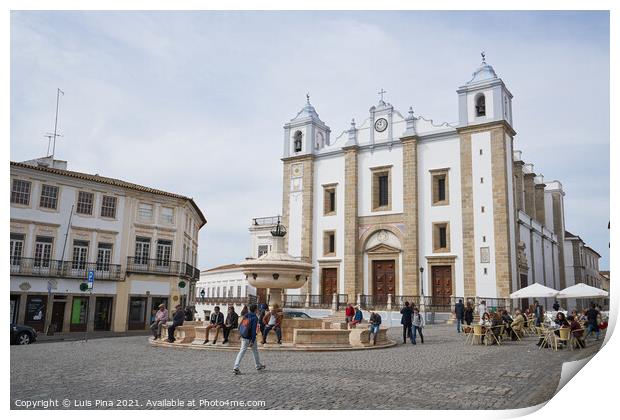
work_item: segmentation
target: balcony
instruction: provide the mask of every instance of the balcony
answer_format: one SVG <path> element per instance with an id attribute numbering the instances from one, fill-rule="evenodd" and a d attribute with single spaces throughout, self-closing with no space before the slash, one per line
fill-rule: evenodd
<path id="1" fill-rule="evenodd" d="M 39 277 L 72 278 L 86 280 L 90 270 L 95 271 L 95 280 L 106 280 L 117 281 L 122 280 L 121 266 L 117 264 L 108 264 L 88 263 L 76 261 L 68 261 L 52 260 L 36 258 L 20 258 L 11 258 L 10 265 L 11 275 Z"/>
<path id="2" fill-rule="evenodd" d="M 127 265 L 126 269 L 127 273 L 136 273 L 171 276 L 175 276 L 187 279 L 194 282 L 200 278 L 200 270 L 189 264 L 178 261 L 172 261 L 160 259 L 151 259 L 131 257 L 127 257 Z"/>
<path id="3" fill-rule="evenodd" d="M 246 304 L 248 305 L 254 302 L 252 300 L 253 296 L 248 296 L 246 297 L 196 297 L 196 303 L 205 304 L 211 304 L 223 306 L 232 305 L 241 305 Z"/>

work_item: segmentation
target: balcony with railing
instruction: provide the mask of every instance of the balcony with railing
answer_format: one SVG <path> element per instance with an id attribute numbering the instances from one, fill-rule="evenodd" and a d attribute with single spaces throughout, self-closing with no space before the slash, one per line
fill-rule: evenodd
<path id="1" fill-rule="evenodd" d="M 201 271 L 189 264 L 178 261 L 172 261 L 164 259 L 152 259 L 136 257 L 127 257 L 127 265 L 126 269 L 127 273 L 138 273 L 158 275 L 175 276 L 185 278 L 189 280 L 199 280 Z"/>
<path id="2" fill-rule="evenodd" d="M 255 218 L 251 219 L 253 220 L 252 224 L 255 226 L 274 225 L 276 225 L 279 220 L 280 220 L 280 216 L 274 216 L 270 217 L 263 217 Z"/>
<path id="3" fill-rule="evenodd" d="M 65 278 L 88 279 L 88 271 L 94 271 L 95 275 L 95 280 L 106 280 L 117 281 L 122 280 L 122 275 L 121 266 L 117 264 L 99 263 L 90 263 L 79 261 L 65 261 L 40 258 L 17 258 L 13 257 L 10 261 L 10 269 L 11 275 L 42 277 L 60 277 Z"/>

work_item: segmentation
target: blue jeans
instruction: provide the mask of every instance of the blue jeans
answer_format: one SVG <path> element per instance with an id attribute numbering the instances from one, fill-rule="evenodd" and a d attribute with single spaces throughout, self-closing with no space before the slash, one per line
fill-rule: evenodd
<path id="1" fill-rule="evenodd" d="M 586 337 L 590 335 L 593 331 L 596 333 L 596 339 L 598 340 L 600 337 L 600 330 L 597 324 L 588 324 L 587 327 L 587 332 Z"/>
<path id="2" fill-rule="evenodd" d="M 422 343 L 424 343 L 424 338 L 422 332 L 422 327 L 416 326 L 414 324 L 413 329 L 413 341 L 414 345 L 416 342 L 416 336 L 419 332 L 420 338 Z"/>
<path id="3" fill-rule="evenodd" d="M 462 320 L 458 318 L 456 320 L 457 329 L 457 333 L 460 333 L 461 332 L 461 328 Z"/>
<path id="4" fill-rule="evenodd" d="M 278 342 L 281 342 L 282 337 L 281 332 L 281 327 L 277 325 L 266 325 L 264 329 L 263 336 L 263 343 L 265 343 L 269 334 L 269 332 L 273 329 L 274 329 L 277 337 Z"/>
<path id="5" fill-rule="evenodd" d="M 241 345 L 240 346 L 240 350 L 236 358 L 234 366 L 235 369 L 239 369 L 240 364 L 247 350 L 250 345 L 250 340 L 245 338 L 240 338 Z M 261 365 L 256 339 L 251 346 L 255 362 L 256 368 L 259 368 Z"/>

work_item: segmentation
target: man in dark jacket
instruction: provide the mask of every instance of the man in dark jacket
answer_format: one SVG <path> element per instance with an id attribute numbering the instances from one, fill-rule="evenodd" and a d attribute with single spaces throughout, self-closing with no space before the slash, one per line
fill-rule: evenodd
<path id="1" fill-rule="evenodd" d="M 587 331 L 586 338 L 593 332 L 595 332 L 597 342 L 600 338 L 600 330 L 598 322 L 599 312 L 596 308 L 596 306 L 594 303 L 590 303 L 590 309 L 586 312 L 587 322 Z"/>
<path id="2" fill-rule="evenodd" d="M 250 304 L 249 311 L 245 316 L 249 324 L 248 332 L 247 336 L 241 336 L 240 339 L 241 343 L 239 352 L 235 360 L 233 372 L 235 374 L 240 374 L 240 364 L 248 347 L 251 347 L 253 352 L 255 362 L 255 366 L 258 371 L 265 369 L 265 365 L 261 364 L 256 339 L 258 324 L 258 319 L 257 315 L 258 309 L 256 304 Z"/>
<path id="3" fill-rule="evenodd" d="M 224 339 L 222 344 L 226 344 L 228 342 L 228 338 L 231 330 L 238 328 L 238 315 L 235 311 L 234 306 L 230 305 L 228 309 L 228 313 L 223 327 L 223 335 Z"/>
<path id="4" fill-rule="evenodd" d="M 534 303 L 534 310 L 535 324 L 538 328 L 539 327 L 544 323 L 544 310 L 537 300 L 535 300 Z"/>
<path id="5" fill-rule="evenodd" d="M 219 306 L 215 306 L 214 311 L 211 315 L 209 325 L 207 325 L 205 334 L 205 340 L 203 344 L 208 344 L 209 338 L 209 333 L 211 329 L 215 329 L 216 333 L 212 344 L 216 344 L 220 329 L 222 329 L 224 325 L 224 315 L 220 311 Z"/>
<path id="6" fill-rule="evenodd" d="M 371 334 L 373 337 L 373 345 L 376 345 L 376 342 L 380 327 L 382 321 L 381 316 L 377 313 L 372 311 L 369 320 L 369 340 Z"/>
<path id="7" fill-rule="evenodd" d="M 406 301 L 404 306 L 400 312 L 402 316 L 401 319 L 401 323 L 403 326 L 403 344 L 406 344 L 406 338 L 409 337 L 413 345 L 412 324 L 412 315 L 413 311 L 408 301 Z"/>
<path id="8" fill-rule="evenodd" d="M 168 342 L 172 343 L 175 341 L 174 336 L 174 332 L 177 327 L 183 325 L 185 318 L 185 314 L 183 310 L 181 305 L 176 305 L 173 317 L 173 321 L 172 325 L 168 327 Z"/>
<path id="9" fill-rule="evenodd" d="M 461 333 L 461 325 L 464 319 L 465 312 L 465 308 L 462 299 L 459 299 L 458 303 L 455 304 L 455 313 L 457 328 L 457 333 Z"/>

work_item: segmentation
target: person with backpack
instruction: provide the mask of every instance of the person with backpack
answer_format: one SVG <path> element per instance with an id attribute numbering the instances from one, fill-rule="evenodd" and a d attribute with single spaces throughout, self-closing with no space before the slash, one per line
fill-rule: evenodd
<path id="1" fill-rule="evenodd" d="M 416 345 L 416 335 L 418 334 L 420 335 L 421 343 L 424 344 L 424 338 L 422 332 L 423 326 L 424 328 L 425 322 L 424 317 L 422 316 L 417 308 L 414 308 L 412 323 L 413 325 L 413 344 Z"/>
<path id="2" fill-rule="evenodd" d="M 401 319 L 401 324 L 403 327 L 403 344 L 406 344 L 407 337 L 411 338 L 410 339 L 413 345 L 412 322 L 412 317 L 413 311 L 408 301 L 406 301 L 404 306 L 400 312 L 402 316 Z"/>
<path id="3" fill-rule="evenodd" d="M 214 311 L 211 315 L 209 325 L 207 325 L 205 334 L 205 340 L 203 344 L 208 344 L 209 340 L 209 333 L 211 329 L 215 329 L 216 333 L 212 344 L 216 344 L 220 329 L 222 329 L 224 325 L 224 315 L 220 311 L 219 306 L 215 306 Z"/>
<path id="4" fill-rule="evenodd" d="M 263 318 L 264 329 L 262 342 L 263 346 L 265 344 L 269 333 L 272 329 L 275 330 L 276 335 L 278 344 L 282 344 L 281 324 L 283 317 L 283 313 L 279 310 L 279 306 L 276 304 L 274 304 L 272 310 L 266 313 Z"/>
<path id="5" fill-rule="evenodd" d="M 377 313 L 372 311 L 369 320 L 369 330 L 370 334 L 368 334 L 373 336 L 373 345 L 376 345 L 376 342 L 382 320 L 381 321 L 381 316 Z M 370 335 L 369 338 L 370 340 Z"/>
<path id="6" fill-rule="evenodd" d="M 243 316 L 239 325 L 240 343 L 240 349 L 234 363 L 233 373 L 237 375 L 241 373 L 239 366 L 249 346 L 252 349 L 256 370 L 260 371 L 265 369 L 265 365 L 261 364 L 256 340 L 257 336 L 258 322 L 257 314 L 258 310 L 256 303 L 249 306 L 249 312 L 244 316 Z"/>

